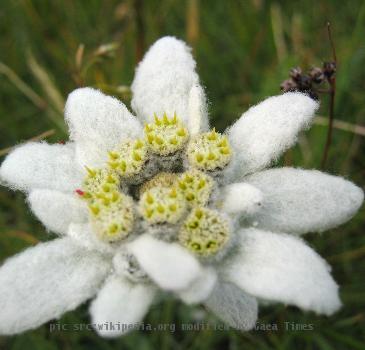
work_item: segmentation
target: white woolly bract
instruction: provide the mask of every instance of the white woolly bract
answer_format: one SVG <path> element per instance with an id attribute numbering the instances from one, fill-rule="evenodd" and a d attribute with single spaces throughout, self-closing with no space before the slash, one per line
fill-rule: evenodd
<path id="1" fill-rule="evenodd" d="M 299 238 L 284 234 L 279 234 L 252 229 L 246 229 L 239 232 L 238 252 L 225 263 L 221 270 L 223 278 L 235 284 L 253 296 L 271 301 L 281 302 L 287 304 L 292 304 L 304 309 L 328 315 L 332 314 L 340 308 L 341 304 L 338 294 L 338 287 L 329 272 L 330 268 L 322 258 Z"/>
<path id="2" fill-rule="evenodd" d="M 75 308 L 80 304 L 95 295 L 110 269 L 110 264 L 98 253 L 86 250 L 77 245 L 69 238 L 64 238 L 41 244 L 33 248 L 29 248 L 23 252 L 5 261 L 0 270 L 0 334 L 15 334 L 29 329 L 33 329 L 52 319 L 58 318 L 64 313 Z"/>
<path id="3" fill-rule="evenodd" d="M 189 98 L 190 92 L 193 87 L 199 86 L 199 78 L 195 71 L 196 64 L 191 54 L 191 50 L 184 42 L 172 37 L 164 37 L 155 42 L 137 68 L 134 80 L 131 87 L 133 95 L 131 104 L 133 109 L 140 118 L 147 121 L 152 120 L 154 113 L 161 117 L 165 112 L 170 116 L 176 112 L 178 117 L 187 125 L 189 125 Z M 204 97 L 202 89 L 198 98 L 200 103 L 204 103 Z"/>
<path id="4" fill-rule="evenodd" d="M 65 118 L 69 126 L 71 139 L 76 141 L 76 148 L 77 158 L 81 165 L 94 166 L 101 166 L 108 160 L 107 151 L 111 150 L 117 146 L 123 140 L 136 138 L 142 136 L 142 127 L 138 120 L 130 113 L 123 103 L 115 98 L 105 95 L 98 90 L 90 88 L 80 88 L 72 92 L 67 99 L 65 109 Z"/>
<path id="5" fill-rule="evenodd" d="M 90 222 L 84 223 L 78 223 L 72 222 L 69 226 L 66 234 L 70 237 L 76 242 L 85 249 L 93 250 L 97 250 L 104 254 L 112 256 L 110 255 L 114 254 L 119 248 L 120 244 L 116 243 L 114 244 L 110 244 L 99 239 L 97 237 L 92 227 Z"/>
<path id="6" fill-rule="evenodd" d="M 135 283 L 121 277 L 112 275 L 108 279 L 105 284 L 101 289 L 90 307 L 90 313 L 92 317 L 92 323 L 97 333 L 102 336 L 107 337 L 116 337 L 133 330 L 132 326 L 142 321 L 150 306 L 157 290 L 151 284 Z"/>
<path id="7" fill-rule="evenodd" d="M 264 203 L 261 209 L 252 216 L 251 221 L 258 227 L 271 230 L 299 234 L 308 232 L 323 231 L 335 227 L 347 221 L 357 212 L 363 201 L 364 195 L 362 190 L 351 182 L 339 177 L 326 174 L 319 171 L 288 168 L 279 168 L 264 171 L 245 178 L 247 182 L 260 189 L 264 195 Z"/>
<path id="8" fill-rule="evenodd" d="M 44 142 L 40 143 L 32 143 L 22 144 L 8 155 L 1 165 L 0 172 L 0 179 L 6 183 L 12 188 L 27 191 L 36 188 L 52 189 L 62 191 L 72 191 L 80 185 L 83 177 L 81 169 L 75 162 L 75 153 L 73 144 L 68 144 L 64 145 L 58 144 L 50 145 Z"/>
<path id="9" fill-rule="evenodd" d="M 243 215 L 251 215 L 255 213 L 260 209 L 262 205 L 264 200 L 262 192 L 257 188 L 249 184 L 245 183 L 235 183 L 225 187 L 223 190 L 222 201 L 223 202 L 222 209 L 225 213 L 236 214 L 240 213 Z"/>
<path id="10" fill-rule="evenodd" d="M 205 303 L 208 309 L 213 312 L 216 316 L 231 327 L 242 330 L 249 330 L 254 327 L 258 316 L 258 304 L 255 298 L 247 294 L 235 285 L 228 282 L 219 282 L 208 299 Z"/>
<path id="11" fill-rule="evenodd" d="M 289 92 L 282 95 L 271 97 L 251 108 L 241 116 L 235 124 L 229 128 L 228 133 L 229 140 L 234 152 L 233 159 L 225 171 L 226 177 L 230 180 L 241 180 L 244 175 L 263 169 L 279 158 L 282 153 L 293 145 L 297 140 L 297 135 L 300 130 L 309 126 L 311 120 L 319 104 L 309 97 L 301 93 L 295 92 Z"/>
<path id="12" fill-rule="evenodd" d="M 198 260 L 185 249 L 176 243 L 169 243 L 156 239 L 149 235 L 145 234 L 129 244 L 128 249 L 136 258 L 141 267 L 160 288 L 171 291 L 179 291 L 187 288 L 194 282 L 197 277 L 201 276 L 202 268 Z"/>
<path id="13" fill-rule="evenodd" d="M 196 85 L 191 88 L 189 95 L 188 108 L 188 128 L 190 132 L 190 135 L 195 135 L 201 132 L 209 130 L 209 123 L 206 98 L 203 89 L 200 85 Z"/>
<path id="14" fill-rule="evenodd" d="M 208 266 L 203 268 L 201 273 L 199 277 L 195 279 L 191 285 L 187 288 L 177 293 L 181 300 L 183 300 L 187 304 L 193 304 L 200 303 L 206 300 L 210 295 L 217 281 L 217 275 L 214 268 Z"/>
<path id="15" fill-rule="evenodd" d="M 72 222 L 77 223 L 87 222 L 88 218 L 88 211 L 85 203 L 77 198 L 75 194 L 68 194 L 52 190 L 37 190 L 37 189 L 30 192 L 28 199 L 31 210 L 35 215 L 45 226 L 50 231 L 60 234 L 66 234 L 69 226 Z"/>

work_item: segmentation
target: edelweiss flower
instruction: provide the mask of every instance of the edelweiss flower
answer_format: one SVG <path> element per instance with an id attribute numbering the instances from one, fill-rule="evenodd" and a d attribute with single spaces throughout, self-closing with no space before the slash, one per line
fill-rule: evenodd
<path id="1" fill-rule="evenodd" d="M 134 117 L 122 103 L 93 89 L 87 88 L 78 89 L 69 95 L 65 110 L 71 141 L 66 144 L 29 143 L 14 150 L 2 164 L 0 174 L 3 182 L 26 193 L 31 209 L 50 231 L 57 233 L 62 237 L 29 249 L 7 260 L 0 269 L 0 333 L 11 334 L 37 327 L 94 297 L 90 309 L 92 320 L 100 334 L 111 337 L 122 334 L 127 329 L 113 330 L 101 329 L 100 324 L 107 322 L 134 324 L 142 320 L 159 290 L 171 292 L 188 304 L 203 303 L 226 323 L 233 327 L 247 330 L 253 327 L 257 318 L 258 300 L 281 302 L 328 315 L 340 308 L 338 287 L 330 275 L 330 267 L 299 237 L 304 233 L 329 229 L 346 222 L 357 212 L 363 200 L 363 191 L 345 179 L 310 170 L 283 168 L 263 170 L 295 143 L 298 132 L 309 125 L 317 106 L 316 102 L 301 93 L 288 93 L 270 98 L 251 108 L 224 134 L 209 130 L 205 97 L 195 70 L 195 63 L 187 46 L 174 38 L 166 37 L 155 43 L 139 66 L 132 87 L 132 106 L 138 118 Z"/>

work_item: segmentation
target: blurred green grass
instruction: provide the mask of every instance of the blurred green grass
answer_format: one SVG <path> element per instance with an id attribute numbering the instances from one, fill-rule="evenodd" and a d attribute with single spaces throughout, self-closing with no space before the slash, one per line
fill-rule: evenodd
<path id="1" fill-rule="evenodd" d="M 120 98 L 129 105 L 128 87 L 133 79 L 134 68 L 144 50 L 158 38 L 168 34 L 185 39 L 193 46 L 199 73 L 208 93 L 212 122 L 220 130 L 231 124 L 244 110 L 267 96 L 279 93 L 279 85 L 287 77 L 290 67 L 298 65 L 308 68 L 332 57 L 324 24 L 331 22 L 338 58 L 337 88 L 335 118 L 352 124 L 365 125 L 364 89 L 365 85 L 365 1 L 283 1 L 277 2 L 261 0 L 233 1 L 188 0 L 184 1 L 162 0 L 139 1 L 1 0 L 0 7 L 0 151 L 51 130 L 48 141 L 55 142 L 68 138 L 62 116 L 62 104 L 68 93 L 80 85 L 95 86 Z M 279 331 L 253 331 L 249 333 L 210 330 L 183 332 L 177 326 L 183 322 L 200 322 L 197 312 L 176 301 L 165 301 L 153 308 L 144 322 L 154 324 L 176 322 L 176 332 L 135 332 L 123 338 L 110 341 L 99 338 L 91 331 L 49 333 L 47 325 L 22 335 L 0 338 L 0 349 L 79 349 L 83 348 L 102 349 L 122 348 L 231 349 L 365 349 L 365 240 L 363 232 L 365 217 L 362 211 L 349 224 L 321 235 L 307 235 L 309 242 L 332 265 L 334 276 L 341 286 L 341 295 L 344 305 L 341 311 L 329 318 L 303 312 L 293 307 L 273 306 L 261 309 L 259 323 L 278 323 Z M 23 195 L 0 188 L 0 259 L 5 258 L 49 236 L 28 210 Z M 347 177 L 364 187 L 365 152 L 364 137 L 347 131 L 335 129 L 327 167 L 327 171 Z M 310 131 L 301 136 L 299 145 L 279 162 L 307 168 L 319 168 L 326 136 L 326 126 L 314 125 Z M 88 323 L 87 306 L 63 316 L 60 323 Z M 314 331 L 285 331 L 284 321 L 314 325 Z M 326 117 L 328 100 L 323 98 L 320 114 Z M 213 320 L 212 316 L 206 313 L 205 320 Z"/>

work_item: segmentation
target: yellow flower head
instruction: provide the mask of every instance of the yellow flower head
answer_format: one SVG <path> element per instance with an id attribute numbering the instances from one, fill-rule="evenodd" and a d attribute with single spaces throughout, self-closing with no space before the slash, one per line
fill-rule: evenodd
<path id="1" fill-rule="evenodd" d="M 224 248 L 228 241 L 230 236 L 229 223 L 215 211 L 201 207 L 193 209 L 193 210 L 184 222 L 178 236 L 179 242 L 189 250 L 195 254 L 202 257 L 208 257 L 213 255 Z"/>
<path id="2" fill-rule="evenodd" d="M 224 168 L 230 161 L 232 153 L 227 136 L 218 133 L 213 129 L 212 131 L 205 133 L 199 134 L 189 142 L 187 149 L 187 154 L 190 165 L 195 168 L 205 171 L 211 171 Z"/>
<path id="3" fill-rule="evenodd" d="M 131 233 L 134 221 L 133 202 L 132 198 L 120 192 L 118 196 L 115 200 L 111 201 L 107 204 L 103 204 L 99 202 L 89 204 L 89 208 L 91 213 L 91 222 L 95 232 L 102 241 L 111 242 L 120 241 L 118 240 L 125 239 Z"/>
<path id="4" fill-rule="evenodd" d="M 139 209 L 142 216 L 149 224 L 168 223 L 174 224 L 178 222 L 186 211 L 186 203 L 181 193 L 175 188 L 171 188 L 160 186 L 155 186 L 145 191 L 142 195 L 139 202 Z"/>
<path id="5" fill-rule="evenodd" d="M 206 205 L 208 202 L 213 189 L 214 184 L 214 180 L 208 175 L 198 170 L 193 169 L 193 170 L 188 171 L 181 174 L 178 181 L 178 186 L 179 190 L 183 193 L 185 199 L 189 207 L 202 206 Z"/>
<path id="6" fill-rule="evenodd" d="M 189 136 L 188 131 L 180 120 L 175 113 L 172 118 L 169 118 L 165 112 L 162 118 L 158 118 L 156 114 L 154 117 L 154 122 L 145 125 L 145 140 L 149 147 L 152 152 L 162 156 L 170 155 L 182 149 L 185 145 L 187 141 Z"/>
<path id="7" fill-rule="evenodd" d="M 119 189 L 120 183 L 119 179 L 116 173 L 108 169 L 91 169 L 86 166 L 87 173 L 88 173 L 84 179 L 81 190 L 76 191 L 81 197 L 89 202 L 97 200 L 111 200 L 115 195 L 119 193 Z"/>
<path id="8" fill-rule="evenodd" d="M 142 168 L 148 157 L 147 146 L 143 139 L 137 139 L 135 140 L 130 140 L 122 142 L 117 148 L 109 152 L 109 163 L 108 161 L 109 168 L 113 170 L 117 173 L 123 178 L 128 178 L 137 174 L 141 172 Z"/>

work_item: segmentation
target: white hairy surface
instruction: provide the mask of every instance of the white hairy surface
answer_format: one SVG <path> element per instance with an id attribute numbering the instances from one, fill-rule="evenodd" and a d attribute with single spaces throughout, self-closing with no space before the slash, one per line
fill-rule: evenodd
<path id="1" fill-rule="evenodd" d="M 240 288 L 233 284 L 228 282 L 219 282 L 216 286 L 212 293 L 205 304 L 209 310 L 213 312 L 216 316 L 231 327 L 237 329 L 246 331 L 252 329 L 256 323 L 258 315 L 258 304 L 255 298 L 242 291 Z"/>
<path id="2" fill-rule="evenodd" d="M 155 42 L 148 51 L 136 70 L 135 77 L 131 87 L 133 95 L 131 104 L 138 117 L 143 121 L 151 121 L 155 112 L 160 117 L 165 111 L 170 117 L 176 112 L 178 117 L 188 126 L 198 124 L 203 128 L 208 126 L 204 93 L 199 84 L 199 78 L 195 70 L 196 64 L 191 54 L 191 50 L 184 42 L 173 37 L 164 37 Z M 196 120 L 190 119 L 189 112 L 193 111 L 192 118 L 201 117 L 201 120 Z"/>
<path id="3" fill-rule="evenodd" d="M 51 189 L 68 192 L 73 190 L 78 187 L 82 180 L 83 176 L 81 168 L 75 163 L 75 156 L 74 145 L 70 143 L 65 145 L 58 144 L 50 145 L 44 142 L 39 143 L 31 142 L 22 145 L 14 149 L 6 158 L 1 165 L 0 170 L 0 180 L 4 182 L 11 188 L 26 191 L 36 188 L 42 188 Z"/>
<path id="4" fill-rule="evenodd" d="M 295 305 L 305 310 L 311 310 L 321 314 L 331 315 L 340 308 L 341 304 L 338 294 L 338 286 L 331 276 L 329 265 L 313 250 L 309 247 L 299 238 L 285 234 L 280 234 L 262 231 L 252 228 L 239 231 L 238 251 L 222 268 L 222 277 L 235 284 L 251 295 L 262 299 Z"/>
<path id="5" fill-rule="evenodd" d="M 204 301 L 209 297 L 212 292 L 217 281 L 217 275 L 214 268 L 208 266 L 203 268 L 201 273 L 199 277 L 195 279 L 191 285 L 187 288 L 183 290 L 178 293 L 179 297 L 187 304 L 193 304 L 200 303 Z"/>
<path id="6" fill-rule="evenodd" d="M 150 306 L 157 290 L 151 284 L 139 283 L 134 283 L 126 279 L 119 276 L 112 275 L 108 279 L 105 284 L 101 289 L 90 307 L 90 312 L 94 328 L 98 334 L 104 337 L 116 337 L 131 331 L 136 324 L 142 321 Z"/>
<path id="7" fill-rule="evenodd" d="M 270 230 L 298 234 L 327 230 L 337 226 L 351 219 L 361 206 L 364 196 L 363 190 L 351 182 L 339 177 L 312 170 L 304 170 L 292 168 L 278 168 L 260 172 L 248 177 L 245 181 L 261 190 L 264 196 L 263 206 L 249 219 L 258 227 Z"/>
<path id="8" fill-rule="evenodd" d="M 223 203 L 222 210 L 227 213 L 232 214 L 252 215 L 261 209 L 264 200 L 262 192 L 257 188 L 247 183 L 235 183 L 225 187 L 223 190 L 222 201 Z"/>
<path id="9" fill-rule="evenodd" d="M 67 99 L 65 109 L 65 119 L 69 126 L 71 139 L 76 142 L 76 151 L 77 159 L 82 166 L 101 166 L 107 161 L 108 157 L 107 151 L 111 150 L 119 144 L 123 140 L 136 138 L 142 136 L 142 127 L 140 123 L 128 110 L 123 103 L 115 98 L 105 95 L 98 90 L 90 88 L 80 88 L 72 92 Z"/>
<path id="10" fill-rule="evenodd" d="M 242 180 L 243 176 L 257 171 L 266 167 L 279 158 L 281 154 L 296 143 L 298 133 L 309 126 L 314 114 L 318 107 L 318 103 L 304 94 L 297 92 L 289 92 L 282 95 L 270 97 L 250 109 L 241 116 L 228 130 L 228 137 L 234 153 L 233 159 L 225 171 L 226 178 L 232 181 Z"/>
<path id="11" fill-rule="evenodd" d="M 58 318 L 67 311 L 72 310 L 85 301 L 95 295 L 110 269 L 110 264 L 100 255 L 93 251 L 88 251 L 75 244 L 70 238 L 61 238 L 29 248 L 23 252 L 12 257 L 5 261 L 0 270 L 0 334 L 15 334 L 29 329 L 33 329 L 52 319 Z"/>
<path id="12" fill-rule="evenodd" d="M 179 291 L 187 288 L 200 276 L 202 272 L 202 268 L 197 259 L 184 248 L 176 243 L 169 243 L 156 239 L 146 233 L 129 244 L 128 249 L 136 258 L 141 267 L 160 288 L 170 291 Z"/>
<path id="13" fill-rule="evenodd" d="M 30 192 L 28 199 L 29 204 L 32 211 L 35 215 L 45 226 L 49 231 L 61 234 L 66 234 L 69 226 L 72 222 L 79 223 L 87 222 L 88 218 L 88 210 L 86 204 L 74 194 L 63 193 L 58 191 L 44 189 L 37 189 Z"/>

